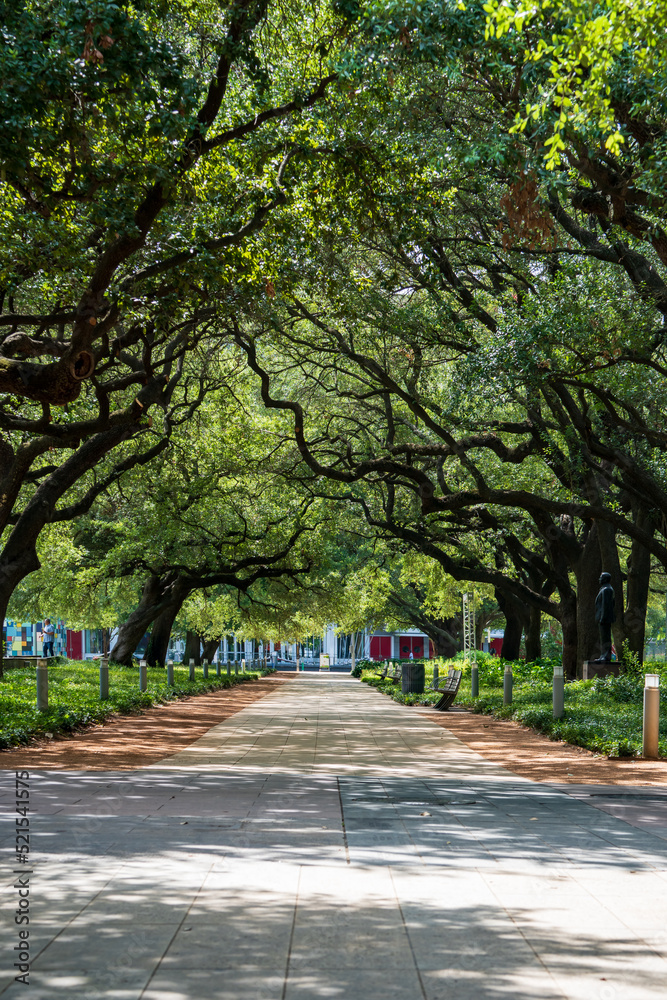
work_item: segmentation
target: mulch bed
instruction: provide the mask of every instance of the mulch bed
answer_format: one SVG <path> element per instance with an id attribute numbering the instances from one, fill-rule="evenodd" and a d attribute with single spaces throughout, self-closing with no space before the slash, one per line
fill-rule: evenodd
<path id="1" fill-rule="evenodd" d="M 133 770 L 156 763 L 188 746 L 213 727 L 247 706 L 273 692 L 295 675 L 281 673 L 210 693 L 190 697 L 156 706 L 138 714 L 112 717 L 102 724 L 93 726 L 78 734 L 39 740 L 29 746 L 0 751 L 0 769 L 53 770 Z"/>
<path id="2" fill-rule="evenodd" d="M 516 774 L 539 782 L 589 784 L 667 786 L 667 760 L 647 761 L 634 758 L 611 759 L 560 741 L 555 741 L 511 720 L 500 720 L 454 707 L 445 713 L 421 708 L 418 713 L 449 731 L 461 741 L 484 757 L 506 768 Z"/>

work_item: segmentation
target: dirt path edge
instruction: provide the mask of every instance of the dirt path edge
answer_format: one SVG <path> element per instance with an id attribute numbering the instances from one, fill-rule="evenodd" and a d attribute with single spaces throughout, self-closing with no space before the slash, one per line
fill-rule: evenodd
<path id="1" fill-rule="evenodd" d="M 116 716 L 76 734 L 55 737 L 51 740 L 42 739 L 29 746 L 0 751 L 0 769 L 113 771 L 120 770 L 134 770 L 158 762 L 187 747 L 214 726 L 256 701 L 274 692 L 296 675 L 281 673 L 216 691 L 184 698 L 151 707 L 140 714 Z"/>

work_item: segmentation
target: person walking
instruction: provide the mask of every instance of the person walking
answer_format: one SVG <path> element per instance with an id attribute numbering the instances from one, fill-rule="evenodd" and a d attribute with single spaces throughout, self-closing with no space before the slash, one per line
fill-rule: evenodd
<path id="1" fill-rule="evenodd" d="M 54 656 L 54 644 L 55 628 L 49 617 L 44 621 L 43 630 L 43 653 L 44 657 Z"/>

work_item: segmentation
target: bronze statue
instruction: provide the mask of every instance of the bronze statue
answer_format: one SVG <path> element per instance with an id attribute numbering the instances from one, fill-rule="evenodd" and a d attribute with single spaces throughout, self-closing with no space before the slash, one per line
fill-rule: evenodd
<path id="1" fill-rule="evenodd" d="M 598 624 L 600 641 L 600 651 L 599 662 L 611 663 L 611 647 L 612 643 L 611 632 L 611 624 L 616 621 L 615 610 L 615 595 L 611 583 L 611 575 L 604 571 L 599 577 L 600 589 L 596 597 L 595 610 L 595 619 Z"/>

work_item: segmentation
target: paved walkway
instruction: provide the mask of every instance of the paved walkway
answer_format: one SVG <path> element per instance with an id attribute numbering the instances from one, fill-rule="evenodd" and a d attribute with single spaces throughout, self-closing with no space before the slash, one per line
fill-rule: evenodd
<path id="1" fill-rule="evenodd" d="M 667 825 L 658 819 L 667 799 L 663 790 L 544 785 L 521 779 L 476 755 L 443 729 L 345 676 L 298 678 L 215 727 L 187 749 L 151 767 L 135 772 L 44 772 L 31 774 L 31 969 L 29 990 L 13 981 L 17 889 L 13 888 L 14 773 L 2 772 L 2 846 L 9 865 L 4 881 L 1 999 L 108 998 L 112 1000 L 560 1000 L 663 1000 L 667 992 Z"/>

